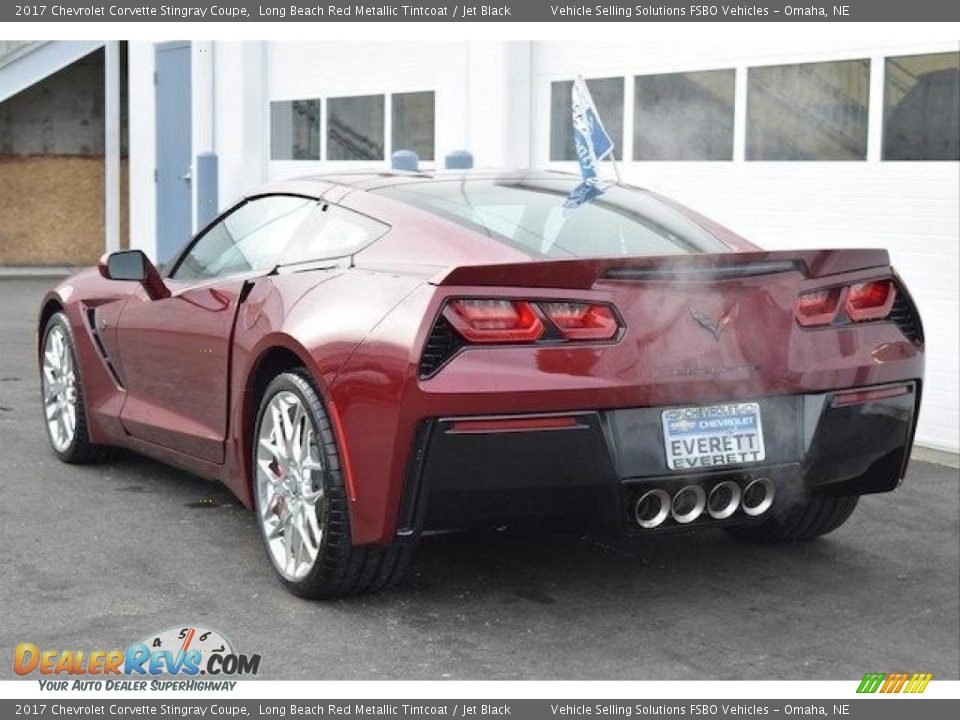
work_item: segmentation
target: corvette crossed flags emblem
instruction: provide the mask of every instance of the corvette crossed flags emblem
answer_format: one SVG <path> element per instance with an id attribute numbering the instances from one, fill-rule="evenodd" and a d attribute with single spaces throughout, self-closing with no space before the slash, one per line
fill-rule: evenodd
<path id="1" fill-rule="evenodd" d="M 694 320 L 712 335 L 714 339 L 718 342 L 724 329 L 735 321 L 738 313 L 739 304 L 734 304 L 715 322 L 707 313 L 692 305 L 688 306 L 689 311 Z"/>

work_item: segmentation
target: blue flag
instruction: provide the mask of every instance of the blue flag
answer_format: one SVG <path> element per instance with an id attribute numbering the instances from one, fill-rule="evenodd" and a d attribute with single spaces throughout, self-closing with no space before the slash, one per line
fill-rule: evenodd
<path id="1" fill-rule="evenodd" d="M 573 82 L 572 93 L 572 114 L 574 138 L 577 157 L 584 183 L 592 183 L 597 181 L 596 163 L 613 152 L 614 144 L 603 125 L 583 77 L 579 77 Z"/>
<path id="2" fill-rule="evenodd" d="M 577 185 L 566 197 L 563 204 L 564 210 L 573 210 L 601 194 L 603 191 L 594 177 L 594 181 L 584 181 Z"/>

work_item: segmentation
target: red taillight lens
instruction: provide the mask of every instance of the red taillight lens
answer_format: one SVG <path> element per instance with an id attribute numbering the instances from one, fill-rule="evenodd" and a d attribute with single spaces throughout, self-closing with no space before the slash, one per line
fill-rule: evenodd
<path id="1" fill-rule="evenodd" d="M 618 322 L 611 308 L 607 306 L 582 303 L 562 302 L 547 302 L 540 305 L 549 318 L 568 340 L 610 340 L 618 333 Z"/>
<path id="2" fill-rule="evenodd" d="M 886 279 L 853 284 L 845 287 L 835 287 L 801 294 L 798 298 L 796 309 L 797 320 L 801 325 L 808 326 L 828 325 L 838 317 L 841 306 L 849 322 L 859 322 L 885 319 L 890 313 L 897 295 L 897 288 L 892 280 Z"/>
<path id="3" fill-rule="evenodd" d="M 796 316 L 799 323 L 804 326 L 826 325 L 832 323 L 836 317 L 840 306 L 841 288 L 831 288 L 802 294 L 798 298 L 796 309 Z"/>
<path id="4" fill-rule="evenodd" d="M 895 299 L 896 289 L 890 280 L 881 280 L 855 284 L 849 287 L 845 303 L 845 310 L 850 319 L 856 322 L 881 319 L 889 314 Z"/>
<path id="5" fill-rule="evenodd" d="M 467 341 L 477 343 L 511 343 L 534 342 L 542 336 L 544 329 L 543 323 L 530 303 L 521 301 L 490 299 L 461 299 L 449 302 L 444 310 L 444 316 Z"/>

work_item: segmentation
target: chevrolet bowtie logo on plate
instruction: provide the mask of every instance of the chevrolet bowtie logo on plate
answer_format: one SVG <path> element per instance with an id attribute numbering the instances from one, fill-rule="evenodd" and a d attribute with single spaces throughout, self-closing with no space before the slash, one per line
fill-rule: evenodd
<path id="1" fill-rule="evenodd" d="M 694 320 L 710 333 L 718 343 L 722 333 L 727 326 L 733 323 L 737 316 L 739 305 L 735 304 L 729 308 L 716 322 L 707 313 L 692 305 L 688 306 L 690 313 Z"/>

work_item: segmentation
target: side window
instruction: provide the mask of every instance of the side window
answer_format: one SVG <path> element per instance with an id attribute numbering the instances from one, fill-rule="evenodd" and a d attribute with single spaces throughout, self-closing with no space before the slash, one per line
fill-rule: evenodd
<path id="1" fill-rule="evenodd" d="M 201 236 L 179 263 L 171 275 L 174 279 L 189 282 L 266 269 L 277 264 L 297 228 L 317 205 L 315 200 L 301 197 L 277 195 L 252 199 L 241 205 Z"/>
<path id="2" fill-rule="evenodd" d="M 298 231 L 284 256 L 283 262 L 289 264 L 329 258 L 343 257 L 356 253 L 382 236 L 389 230 L 389 226 L 365 215 L 334 205 L 325 204 L 314 208 Z"/>

